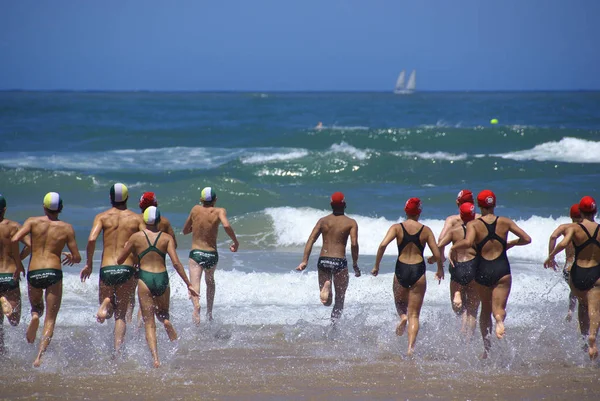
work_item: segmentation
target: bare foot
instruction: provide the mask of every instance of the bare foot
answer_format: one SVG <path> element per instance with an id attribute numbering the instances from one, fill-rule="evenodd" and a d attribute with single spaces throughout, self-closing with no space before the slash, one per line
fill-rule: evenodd
<path id="1" fill-rule="evenodd" d="M 572 320 L 572 311 L 569 311 L 565 319 L 567 322 L 571 322 Z"/>
<path id="2" fill-rule="evenodd" d="M 41 365 L 41 358 L 39 357 L 33 362 L 33 366 L 36 367 L 40 367 Z"/>
<path id="3" fill-rule="evenodd" d="M 408 320 L 406 315 L 403 315 L 403 316 L 398 324 L 397 323 L 396 330 L 395 329 L 397 337 L 398 336 L 402 336 L 404 334 L 406 327 L 407 323 L 407 319 Z"/>
<path id="4" fill-rule="evenodd" d="M 414 355 L 414 347 L 409 347 L 407 352 L 407 356 L 410 358 L 412 358 Z"/>
<path id="5" fill-rule="evenodd" d="M 485 351 L 481 354 L 480 358 L 485 360 L 486 359 L 488 358 L 488 352 L 487 350 L 483 350 Z"/>
<path id="6" fill-rule="evenodd" d="M 201 319 L 200 316 L 200 309 L 193 308 L 192 318 L 193 322 L 196 326 L 199 326 L 200 324 Z"/>
<path id="7" fill-rule="evenodd" d="M 160 363 L 158 359 L 156 359 L 155 361 L 154 359 L 153 367 L 156 368 L 160 367 Z"/>
<path id="8" fill-rule="evenodd" d="M 593 361 L 597 359 L 599 354 L 596 343 L 596 339 L 591 337 L 588 338 L 589 345 L 588 352 L 591 361 L 592 360 Z"/>
<path id="9" fill-rule="evenodd" d="M 177 334 L 173 326 L 170 321 L 165 319 L 163 324 L 170 340 L 170 341 L 174 341 L 178 339 Z"/>
<path id="10" fill-rule="evenodd" d="M 8 301 L 5 297 L 0 297 L 0 301 L 2 313 L 7 316 L 11 315 L 13 312 L 13 311 L 12 307 Z"/>
<path id="11" fill-rule="evenodd" d="M 214 320 L 212 314 L 213 313 L 207 313 L 207 317 L 208 321 L 212 322 Z"/>
<path id="12" fill-rule="evenodd" d="M 320 292 L 320 299 L 323 305 L 329 306 L 327 305 L 331 304 L 331 302 L 331 280 L 326 280 Z"/>
<path id="13" fill-rule="evenodd" d="M 98 324 L 99 323 L 104 323 L 108 315 L 108 306 L 110 303 L 110 298 L 105 298 L 99 308 L 96 316 Z"/>
<path id="14" fill-rule="evenodd" d="M 497 338 L 500 339 L 502 339 L 503 338 L 505 334 L 505 330 L 504 323 L 501 321 L 497 321 L 496 324 L 496 330 L 495 328 Z"/>
<path id="15" fill-rule="evenodd" d="M 453 301 L 453 305 L 456 311 L 462 309 L 462 299 L 460 291 L 456 291 L 454 294 Z"/>
<path id="16" fill-rule="evenodd" d="M 35 341 L 37 332 L 39 325 L 39 317 L 36 313 L 36 315 L 32 315 L 31 321 L 28 327 L 26 332 L 26 336 L 27 342 L 31 344 Z"/>

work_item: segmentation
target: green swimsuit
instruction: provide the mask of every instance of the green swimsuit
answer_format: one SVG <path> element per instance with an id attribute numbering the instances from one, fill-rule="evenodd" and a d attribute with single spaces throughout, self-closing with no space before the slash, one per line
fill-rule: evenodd
<path id="1" fill-rule="evenodd" d="M 19 286 L 18 282 L 13 279 L 13 273 L 0 273 L 0 294 L 9 291 L 19 288 Z"/>
<path id="2" fill-rule="evenodd" d="M 114 265 L 110 266 L 105 266 L 101 268 L 100 273 L 100 280 L 105 284 L 109 286 L 114 286 L 122 284 L 128 281 L 134 274 L 135 270 L 132 266 L 122 265 Z"/>
<path id="3" fill-rule="evenodd" d="M 166 290 L 169 286 L 169 277 L 167 271 L 159 273 L 153 273 L 140 269 L 139 274 L 139 279 L 143 281 L 149 289 L 152 295 L 156 297 L 163 295 Z M 140 260 L 150 252 L 155 252 L 161 256 L 164 261 L 166 254 L 158 249 L 156 245 L 162 233 L 160 231 L 153 245 L 151 244 L 147 235 L 144 231 L 149 247 L 138 255 Z"/>
<path id="4" fill-rule="evenodd" d="M 210 269 L 216 266 L 218 262 L 218 251 L 208 251 L 196 249 L 192 249 L 189 254 L 189 258 L 195 261 L 199 265 L 205 269 Z"/>
<path id="5" fill-rule="evenodd" d="M 30 285 L 35 288 L 40 289 L 45 289 L 56 283 L 60 282 L 63 278 L 63 274 L 62 270 L 58 269 L 36 269 L 38 270 L 28 271 L 27 275 L 27 279 Z"/>

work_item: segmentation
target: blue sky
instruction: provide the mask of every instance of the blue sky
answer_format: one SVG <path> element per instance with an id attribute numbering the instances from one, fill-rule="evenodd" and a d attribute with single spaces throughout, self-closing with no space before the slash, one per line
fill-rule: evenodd
<path id="1" fill-rule="evenodd" d="M 600 0 L 302 0 L 104 0 L 0 0 L 0 89 L 149 90 L 391 90 L 401 69 L 417 69 L 419 90 L 537 90 L 600 89 Z"/>

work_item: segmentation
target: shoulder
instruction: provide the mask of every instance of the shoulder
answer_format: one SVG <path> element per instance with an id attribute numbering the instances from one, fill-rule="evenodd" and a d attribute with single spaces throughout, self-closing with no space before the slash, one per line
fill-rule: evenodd
<path id="1" fill-rule="evenodd" d="M 445 221 L 445 224 L 452 225 L 456 223 L 460 220 L 460 216 L 458 215 L 451 215 L 447 217 Z"/>

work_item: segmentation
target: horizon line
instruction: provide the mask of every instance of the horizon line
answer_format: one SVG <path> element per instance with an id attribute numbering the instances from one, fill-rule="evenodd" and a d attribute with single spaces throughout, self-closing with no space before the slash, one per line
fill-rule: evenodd
<path id="1" fill-rule="evenodd" d="M 385 93 L 394 94 L 392 90 L 229 90 L 225 89 L 221 90 L 216 89 L 210 90 L 206 90 L 192 89 L 188 90 L 174 89 L 22 89 L 13 88 L 9 89 L 0 89 L 1 93 L 17 92 L 32 93 L 251 93 L 344 93 Z M 422 90 L 415 91 L 413 94 L 426 93 L 519 93 L 578 92 L 600 92 L 600 88 L 596 89 L 476 89 Z"/>

